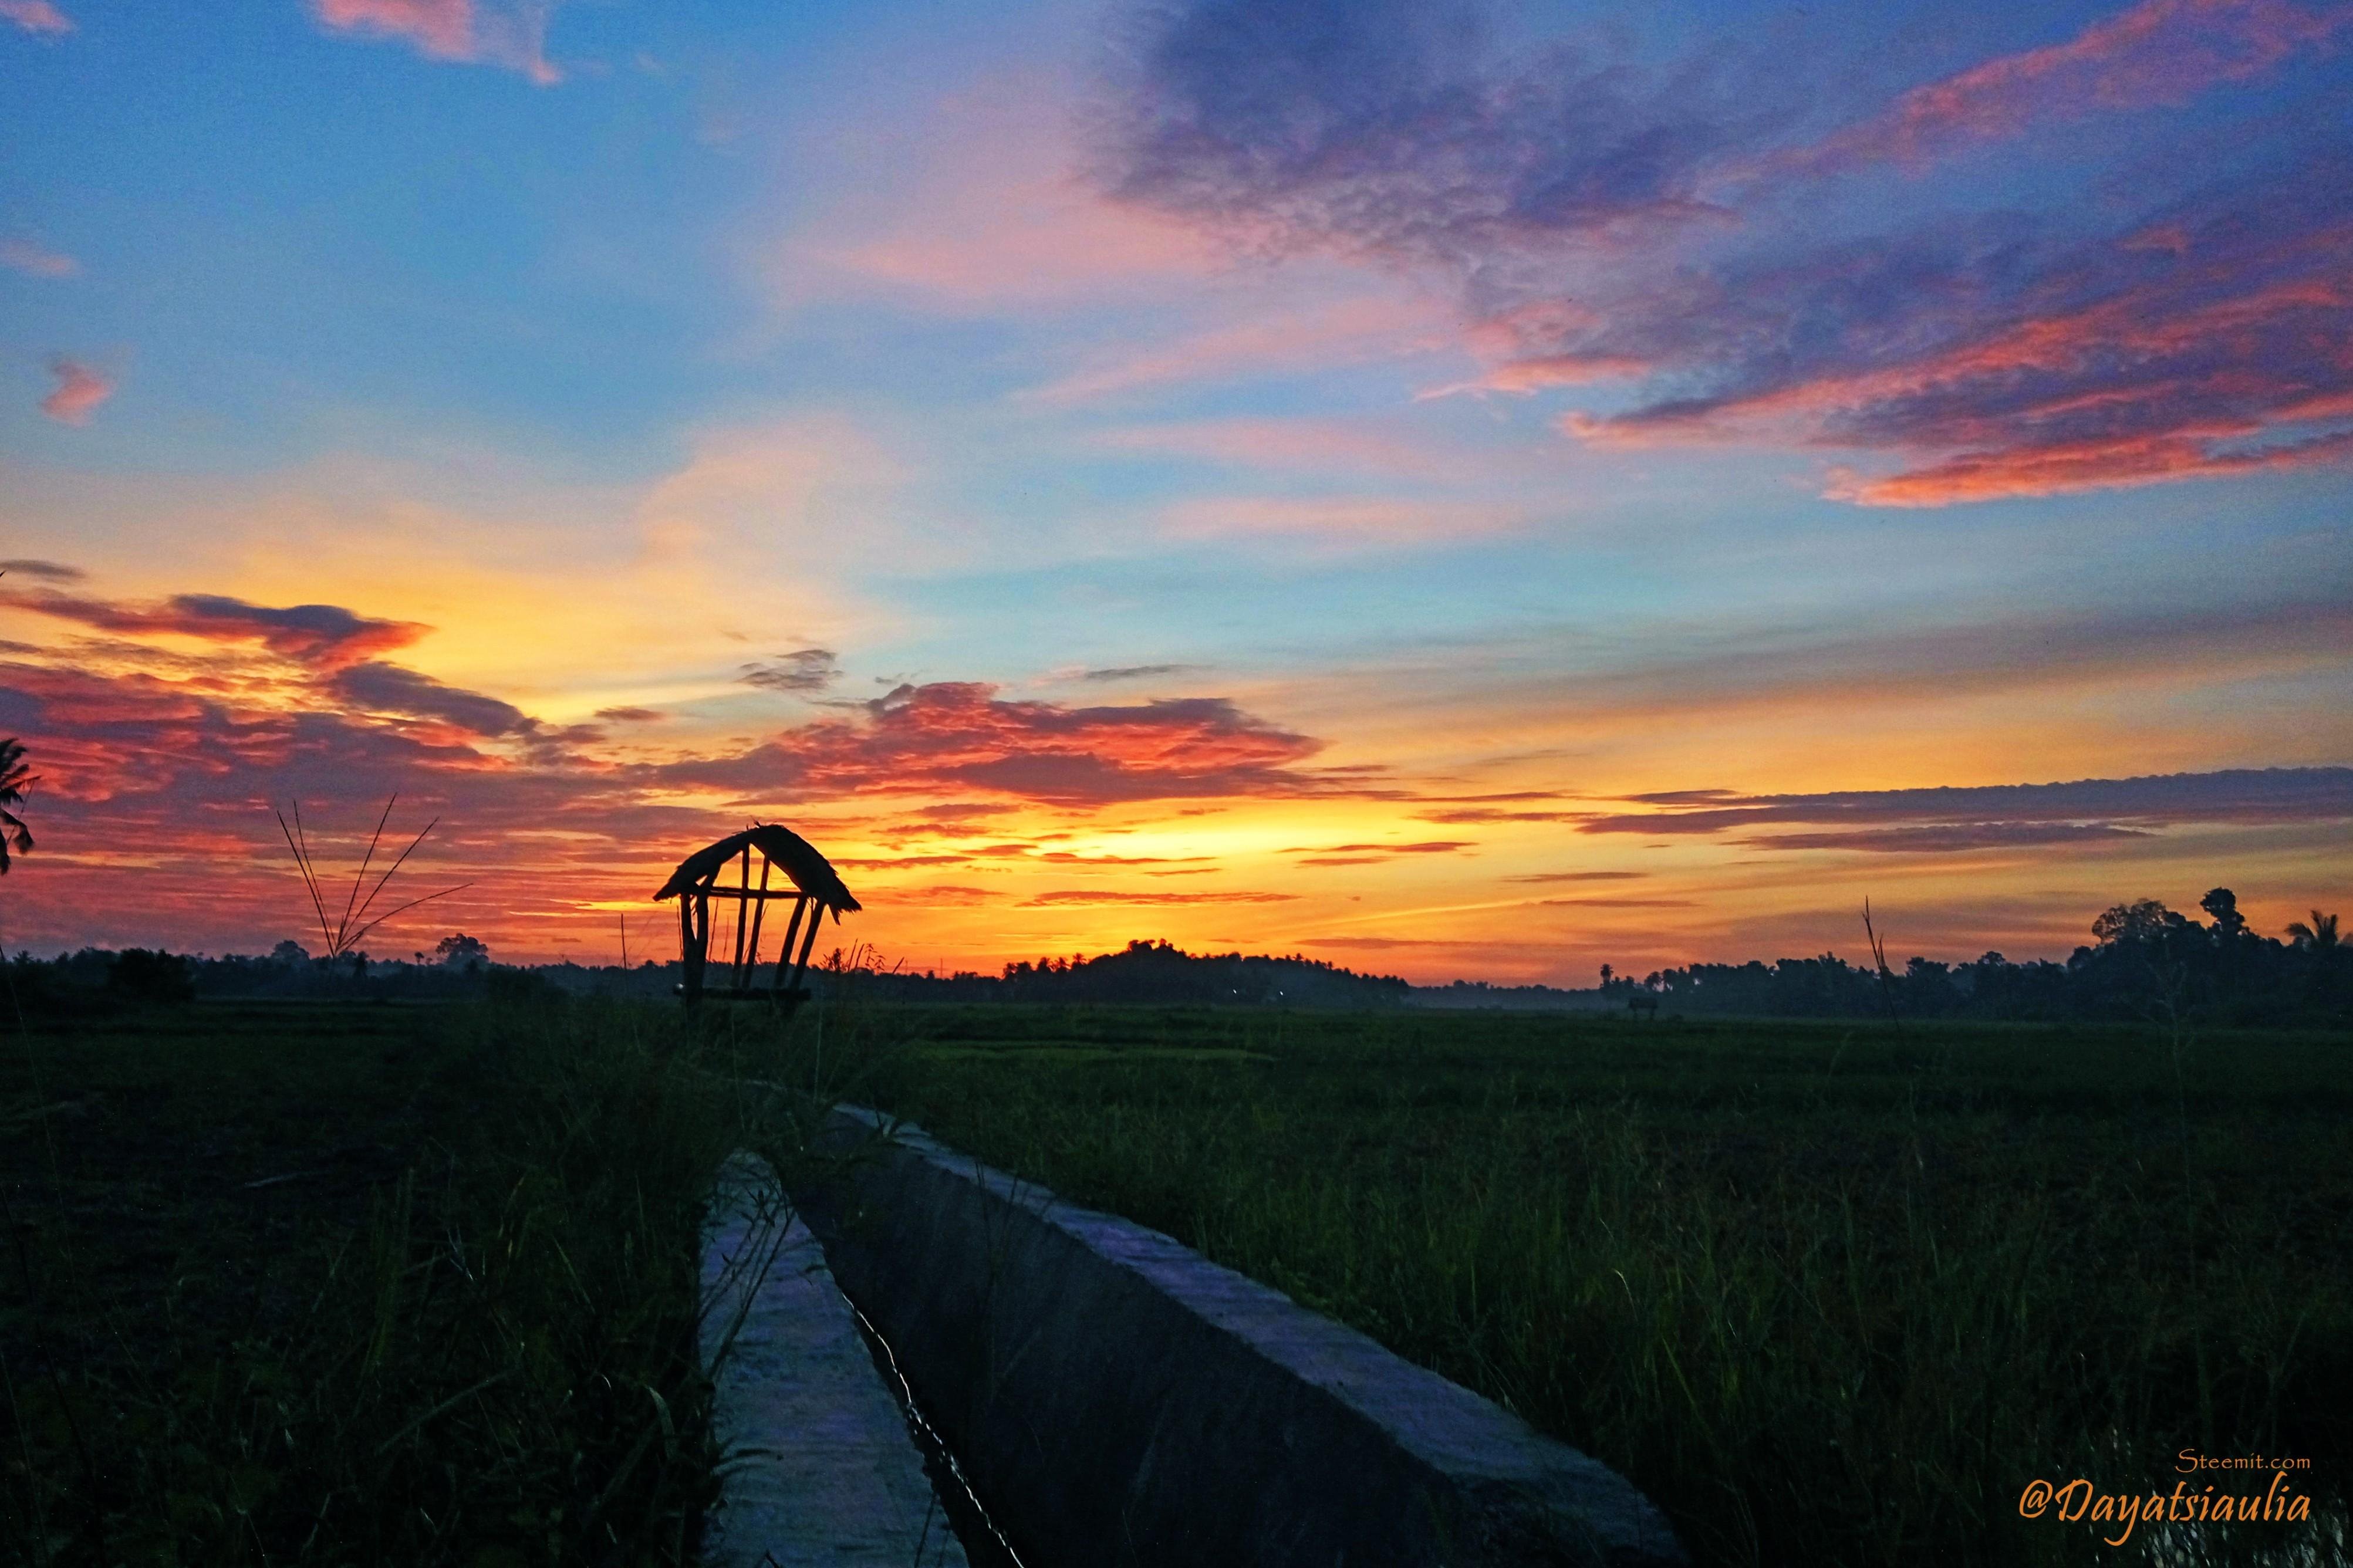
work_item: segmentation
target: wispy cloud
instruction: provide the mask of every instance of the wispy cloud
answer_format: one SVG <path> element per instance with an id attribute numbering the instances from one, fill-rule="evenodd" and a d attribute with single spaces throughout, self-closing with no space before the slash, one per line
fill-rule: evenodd
<path id="1" fill-rule="evenodd" d="M 934 884 L 921 887 L 881 889 L 864 894 L 868 901 L 889 904 L 970 906 L 995 902 L 1005 898 L 1002 890 L 971 885 Z"/>
<path id="2" fill-rule="evenodd" d="M 1416 812 L 1418 819 L 1442 825 L 1469 825 L 1535 822 L 1551 823 L 1574 821 L 1591 814 L 1567 809 L 1514 809 L 1482 806 L 1463 806 Z"/>
<path id="3" fill-rule="evenodd" d="M 1257 891 L 1211 892 L 1128 891 L 1106 889 L 1064 889 L 1045 892 L 1021 901 L 1023 907 L 1035 908 L 1066 906 L 1136 904 L 1152 905 L 1224 904 L 1260 904 L 1293 901 L 1298 895 Z"/>
<path id="4" fill-rule="evenodd" d="M 1569 671 L 1507 682 L 1502 700 L 1570 722 L 1655 725 L 1665 712 L 1688 725 L 1704 716 L 1750 712 L 1820 712 L 1825 704 L 1904 704 L 1997 692 L 2060 691 L 2188 677 L 2205 679 L 2342 667 L 2353 631 L 2353 595 L 2318 584 L 2279 585 L 2278 595 L 2235 604 L 2137 605 L 2109 609 L 2065 608 L 1942 624 L 1863 625 L 1666 624 L 1622 646 L 1598 650 Z M 1451 805 L 1418 810 L 1419 819 L 1447 825 L 1512 821 L 1577 821 L 1591 813 L 1574 807 Z M 1366 678 L 1378 683 L 1395 679 L 1378 671 Z M 1500 649 L 1476 655 L 1491 662 Z"/>
<path id="5" fill-rule="evenodd" d="M 1027 395 L 1048 405 L 1084 403 L 1168 385 L 1233 377 L 1291 374 L 1429 351 L 1444 342 L 1435 331 L 1439 318 L 1429 305 L 1383 291 L 1299 306 L 1294 302 L 1237 321 L 1221 322 L 1147 343 L 1096 352 L 1089 363 Z"/>
<path id="6" fill-rule="evenodd" d="M 1695 901 L 1690 900 L 1597 897 L 1550 898 L 1535 900 L 1540 907 L 1556 907 L 1613 909 L 1684 909 L 1695 907 Z"/>
<path id="7" fill-rule="evenodd" d="M 74 23 L 49 0 L 0 0 L 0 16 L 13 23 L 21 30 L 37 36 L 58 37 L 74 30 Z"/>
<path id="8" fill-rule="evenodd" d="M 0 586 L 0 604 L 111 632 L 139 634 L 168 633 L 225 642 L 256 641 L 283 658 L 326 669 L 337 669 L 416 641 L 429 629 L 420 624 L 365 617 L 340 606 L 316 604 L 271 608 L 217 595 L 181 595 L 157 604 L 140 605 L 47 591 L 14 591 Z"/>
<path id="9" fill-rule="evenodd" d="M 1836 824 L 1837 832 L 1747 837 L 1746 845 L 1780 848 L 1837 848 L 1937 852 L 2111 839 L 2183 824 L 2322 823 L 2353 819 L 2353 767 L 2311 767 L 2194 773 L 2061 783 L 1750 795 L 1714 791 L 1675 791 L 1631 797 L 1652 810 L 1601 816 L 1579 825 L 1583 834 L 1710 835 L 1789 824 Z"/>
<path id="10" fill-rule="evenodd" d="M 2179 104 L 2209 88 L 2265 75 L 2298 54 L 2329 49 L 2353 20 L 2353 12 L 2336 5 L 2315 11 L 2277 0 L 2146 0 L 2098 21 L 2064 42 L 1996 58 L 1902 94 L 1884 112 L 1846 128 L 1788 159 L 1792 165 L 1811 168 L 1885 160 L 1917 162 L 1962 145 L 2009 138 L 2036 125 Z"/>
<path id="11" fill-rule="evenodd" d="M 2114 236 L 2062 247 L 2031 241 L 1988 226 L 1815 255 L 1798 265 L 1725 280 L 1722 298 L 1693 300 L 1682 323 L 1634 310 L 1609 331 L 1684 337 L 1713 320 L 1726 346 L 1744 336 L 1751 345 L 1738 361 L 1717 355 L 1718 391 L 1654 402 L 1609 417 L 1568 416 L 1570 433 L 1603 446 L 1753 438 L 1930 456 L 1934 460 L 1888 475 L 1835 475 L 1831 493 L 1866 503 L 1926 505 L 2308 466 L 2345 458 L 2353 413 L 2353 288 L 2344 280 L 2353 252 L 2353 204 L 2312 195 L 2346 181 L 2347 165 L 2335 159 L 2261 189 L 2202 192 Z M 1855 300 L 1918 302 L 1854 309 Z"/>
<path id="12" fill-rule="evenodd" d="M 1654 77 L 1564 50 L 1499 65 L 1469 5 L 1319 3 L 1272 9 L 1196 0 L 1154 10 L 1141 26 L 1098 176 L 1120 198 L 1186 218 L 1239 248 L 1338 256 L 1446 282 L 1472 323 L 1457 339 L 1487 363 L 1479 376 L 1436 389 L 1537 392 L 1603 380 L 1635 385 L 1559 422 L 1577 440 L 1616 446 L 1740 441 L 1851 455 L 1827 479 L 1830 495 L 1868 505 L 1936 505 L 2336 464 L 2353 457 L 2353 173 L 2327 114 L 2275 118 L 2229 178 L 2179 159 L 2135 179 L 2137 213 L 2080 197 L 2081 167 L 2000 214 L 1916 210 L 1893 233 L 1818 235 L 1824 179 L 2070 118 L 2180 103 L 2211 83 L 2250 79 L 2341 44 L 2351 13 L 2267 0 L 2147 0 L 2057 45 L 1999 58 L 1910 92 L 1798 156 L 1767 155 L 1801 112 L 1794 82 L 1734 84 L 1715 56 Z"/>
<path id="13" fill-rule="evenodd" d="M 399 666 L 372 661 L 352 665 L 336 672 L 328 688 L 354 711 L 395 714 L 436 721 L 474 736 L 497 737 L 534 730 L 535 722 L 511 704 L 480 693 L 453 687 Z"/>
<path id="14" fill-rule="evenodd" d="M 2009 821 L 1770 835 L 1740 840 L 1746 847 L 1783 850 L 1852 850 L 1881 853 L 1940 854 L 2150 837 L 2147 829 L 2124 827 L 2105 823 L 2035 822 Z"/>
<path id="15" fill-rule="evenodd" d="M 834 651 L 823 647 L 810 647 L 779 654 L 767 660 L 744 665 L 738 678 L 744 683 L 761 689 L 801 695 L 814 694 L 828 689 L 839 677 L 840 669 Z"/>
<path id="16" fill-rule="evenodd" d="M 1418 500 L 1379 495 L 1196 497 L 1172 503 L 1163 510 L 1162 524 L 1174 537 L 1193 539 L 1231 536 L 1289 536 L 1327 543 L 1400 544 L 1504 533 L 1525 525 L 1530 513 L 1520 504 L 1439 499 Z"/>
<path id="17" fill-rule="evenodd" d="M 504 9 L 476 5 L 476 0 L 312 0 L 313 16 L 329 30 L 404 40 L 427 58 L 449 62 L 489 64 L 519 72 L 541 87 L 561 82 L 563 74 L 545 56 L 545 35 L 554 0 L 522 0 Z"/>
<path id="18" fill-rule="evenodd" d="M 1293 417 L 1230 417 L 1128 425 L 1100 432 L 1093 440 L 1114 450 L 1181 457 L 1226 467 L 1322 475 L 1379 476 L 1395 479 L 1467 482 L 1493 479 L 1497 465 L 1493 453 L 1442 446 L 1419 434 L 1367 421 Z"/>
<path id="19" fill-rule="evenodd" d="M 1504 879 L 1509 881 L 1541 884 L 1628 880 L 1643 879 L 1648 873 L 1619 870 L 1597 870 L 1523 874 Z"/>
<path id="20" fill-rule="evenodd" d="M 1047 73 L 1024 73 L 988 79 L 903 123 L 873 126 L 844 139 L 859 148 L 846 184 L 853 193 L 773 247 L 763 259 L 767 279 L 781 302 L 792 305 L 843 286 L 957 310 L 1126 295 L 1208 277 L 1224 266 L 1215 246 L 1168 216 L 1113 201 L 1072 174 L 1076 161 L 1068 90 Z"/>
<path id="21" fill-rule="evenodd" d="M 0 239 L 0 264 L 32 276 L 56 279 L 75 276 L 79 270 L 79 264 L 73 257 L 50 249 L 33 241 L 18 238 Z"/>
<path id="22" fill-rule="evenodd" d="M 110 377 L 74 359 L 60 356 L 51 362 L 50 369 L 58 384 L 40 405 L 44 414 L 61 423 L 78 426 L 86 424 L 93 412 L 113 395 L 116 384 Z"/>
<path id="23" fill-rule="evenodd" d="M 1735 140 L 1741 117 L 1715 83 L 1697 72 L 1673 83 L 1643 84 L 1625 70 L 1564 47 L 1542 53 L 1506 76 L 1486 68 L 1478 14 L 1469 5 L 1404 0 L 1315 0 L 1279 8 L 1198 0 L 1153 10 L 1135 38 L 1098 177 L 1121 199 L 1192 218 L 1263 249 L 1327 249 L 1464 268 L 1540 239 L 1599 239 L 1652 220 L 1685 221 L 1706 211 L 1697 175 Z"/>
<path id="24" fill-rule="evenodd" d="M 1361 842 L 1325 847 L 1303 847 L 1283 849 L 1282 853 L 1308 857 L 1298 863 L 1304 865 L 1359 864 L 1388 859 L 1402 855 L 1453 854 L 1477 847 L 1470 841 L 1439 840 L 1407 843 L 1381 842 Z M 1351 858 L 1336 859 L 1332 857 L 1347 857 Z"/>
<path id="25" fill-rule="evenodd" d="M 1119 801 L 1235 795 L 1293 796 L 1329 791 L 1335 783 L 1300 766 L 1322 749 L 1322 742 L 1257 720 L 1221 698 L 1167 699 L 1137 705 L 1083 707 L 1002 699 L 987 684 L 946 682 L 902 686 L 849 716 L 821 719 L 785 732 L 741 754 L 666 763 L 659 776 L 677 785 L 763 790 L 790 795 L 977 789 L 1042 803 L 1091 806 Z"/>
<path id="26" fill-rule="evenodd" d="M 70 565 L 45 560 L 26 558 L 0 560 L 0 572 L 37 578 L 54 583 L 70 583 L 83 581 L 88 574 L 80 569 Z"/>

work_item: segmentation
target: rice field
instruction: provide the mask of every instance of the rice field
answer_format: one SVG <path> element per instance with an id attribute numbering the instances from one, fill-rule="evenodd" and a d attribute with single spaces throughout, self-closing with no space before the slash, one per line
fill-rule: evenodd
<path id="1" fill-rule="evenodd" d="M 0 1050 L 0 1181 L 10 1242 L 0 1262 L 0 1531 L 28 1563 L 688 1563 L 714 1481 L 693 1349 L 696 1232 L 712 1170 L 736 1146 L 789 1162 L 815 1108 L 839 1096 L 884 1105 L 994 1163 L 1166 1231 L 1474 1388 L 1626 1472 L 1667 1510 L 1703 1564 L 2342 1563 L 2353 1426 L 2353 1045 L 2336 1036 L 2016 1026 L 1658 1021 L 1572 1016 L 876 1005 L 849 994 L 779 1030 L 751 1009 L 714 1009 L 689 1028 L 673 1008 L 529 995 L 485 1006 L 199 1004 L 35 1023 Z M 2034 1480 L 2116 1496 L 2260 1494 L 2270 1475 L 2180 1469 L 2183 1453 L 2308 1459 L 2278 1479 L 2312 1519 L 2143 1523 L 2020 1515 Z"/>
<path id="2" fill-rule="evenodd" d="M 1490 1014 L 1331 1014 L 998 1006 L 872 1011 L 873 1098 L 950 1142 L 1085 1203 L 1157 1226 L 1486 1394 L 1626 1472 L 1668 1511 L 1704 1564 L 2343 1562 L 2353 1390 L 2353 1044 L 2330 1036 L 2023 1026 L 1683 1022 Z M 2021 1513 L 2036 1478 L 2116 1497 L 2187 1489 L 2172 1523 L 2120 1525 Z M 2183 1468 L 2183 1454 L 2308 1458 L 2282 1481 L 2312 1519 L 2213 1522 L 2213 1497 L 2264 1489 L 2271 1475 Z"/>

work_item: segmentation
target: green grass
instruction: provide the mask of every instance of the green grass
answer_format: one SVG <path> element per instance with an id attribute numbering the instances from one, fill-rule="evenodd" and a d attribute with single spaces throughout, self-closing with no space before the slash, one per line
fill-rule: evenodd
<path id="1" fill-rule="evenodd" d="M 2090 1526 L 2018 1517 L 2025 1483 L 2084 1476 L 2109 1492 L 2171 1491 L 2179 1449 L 2310 1457 L 2294 1484 L 2341 1533 L 2301 1561 L 2341 1561 L 2353 1424 L 2353 1055 L 2343 1037 L 2242 1033 L 2167 1039 L 2127 1029 L 1717 1022 L 1645 1025 L 1594 1018 L 994 1007 L 899 1010 L 878 1026 L 913 1044 L 874 1087 L 878 1099 L 949 1142 L 1084 1202 L 1159 1227 L 1479 1390 L 1622 1469 L 1664 1507 L 1704 1564 L 2127 1562 L 2160 1541 L 2177 1563 L 2261 1561 L 2292 1539 L 2278 1523 L 2140 1529 L 2121 1552 L 2098 1544 Z"/>
<path id="2" fill-rule="evenodd" d="M 1492 1396 L 1631 1475 L 1708 1564 L 2128 1562 L 2158 1531 L 2111 1552 L 2084 1526 L 2016 1517 L 2025 1482 L 2087 1476 L 2110 1491 L 2170 1489 L 2177 1449 L 2310 1456 L 2295 1484 L 2341 1524 L 2353 1455 L 2353 1055 L 2342 1038 L 2245 1034 L 2168 1041 L 2128 1030 L 1626 1021 L 1493 1015 L 1317 1015 L 1135 1008 L 844 1008 L 781 1039 L 747 1011 L 717 1009 L 691 1035 L 673 1010 L 539 1005 L 461 1009 L 207 1005 L 0 1033 L 0 1538 L 29 1563 L 673 1563 L 691 1561 L 696 1518 L 713 1484 L 694 1348 L 696 1234 L 712 1171 L 734 1146 L 791 1160 L 811 1101 L 780 1083 L 882 1101 L 990 1160 L 1176 1235 Z M 2284 1530 L 2176 1529 L 2172 1562 L 2253 1561 Z"/>
<path id="3" fill-rule="evenodd" d="M 789 1108 L 730 1085 L 734 1072 L 800 1073 L 791 1051 L 741 1014 L 706 1037 L 686 1038 L 674 1012 L 539 1005 L 441 1011 L 380 1006 L 199 1005 L 6 1035 L 0 1055 L 0 1176 L 10 1242 L 0 1265 L 0 1388 L 6 1399 L 0 1534 L 30 1563 L 673 1563 L 691 1562 L 696 1520 L 713 1486 L 696 1349 L 698 1231 L 712 1174 L 729 1149 L 749 1144 L 783 1158 L 797 1144 Z"/>

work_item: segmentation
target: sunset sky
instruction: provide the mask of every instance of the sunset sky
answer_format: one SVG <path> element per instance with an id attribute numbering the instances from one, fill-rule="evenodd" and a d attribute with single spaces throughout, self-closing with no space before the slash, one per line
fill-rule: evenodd
<path id="1" fill-rule="evenodd" d="M 2264 932 L 2353 889 L 2353 5 L 2312 0 L 1456 5 L 1446 1 L 653 4 L 647 0 L 0 0 L 0 731 L 27 745 L 36 845 L 0 883 L 0 943 L 255 952 L 317 933 L 269 808 L 294 799 L 343 866 L 393 791 L 395 832 L 440 821 L 401 882 L 474 885 L 369 941 L 380 958 L 466 930 L 511 960 L 675 951 L 655 889 L 685 852 L 756 819 L 786 822 L 827 851 L 867 908 L 840 931 L 916 969 L 980 968 L 1158 937 L 1408 975 L 1590 984 L 1595 968 L 1862 951 L 1866 895 L 1898 955 L 2064 957 L 2106 903 L 2229 887 Z"/>

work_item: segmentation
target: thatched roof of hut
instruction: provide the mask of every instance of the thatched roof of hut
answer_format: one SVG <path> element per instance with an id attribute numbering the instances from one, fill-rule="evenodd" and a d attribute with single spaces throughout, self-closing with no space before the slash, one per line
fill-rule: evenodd
<path id="1" fill-rule="evenodd" d="M 695 885 L 715 876 L 727 862 L 740 855 L 747 845 L 758 850 L 769 862 L 782 869 L 797 889 L 837 914 L 861 909 L 825 857 L 806 840 L 782 826 L 760 825 L 721 839 L 682 860 L 655 897 L 659 901 L 691 890 Z"/>

